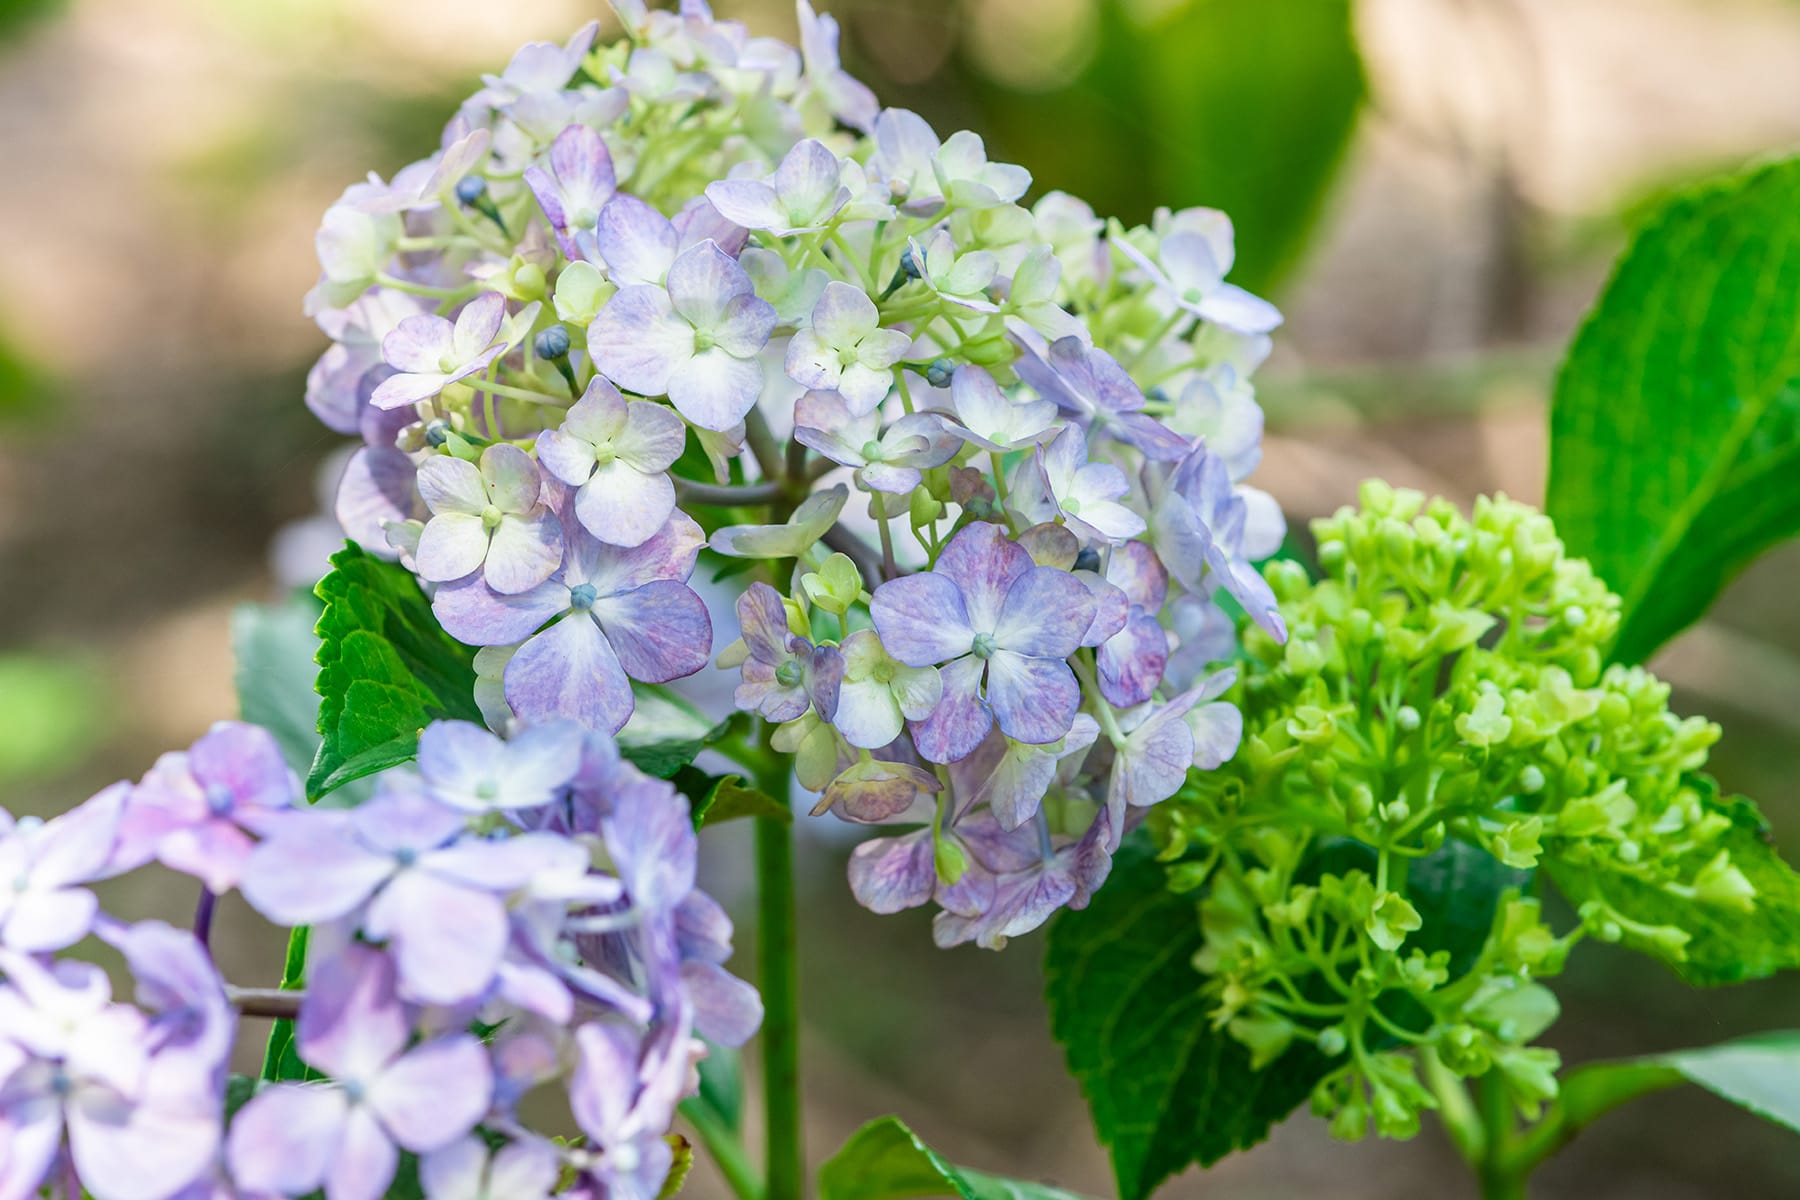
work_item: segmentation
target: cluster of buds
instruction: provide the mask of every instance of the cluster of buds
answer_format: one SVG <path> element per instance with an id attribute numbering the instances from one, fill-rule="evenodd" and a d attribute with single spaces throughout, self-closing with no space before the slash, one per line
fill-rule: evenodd
<path id="1" fill-rule="evenodd" d="M 626 37 L 601 46 L 591 25 L 564 46 L 530 45 L 461 107 L 430 159 L 350 188 L 326 215 L 317 242 L 323 272 L 309 305 L 333 343 L 309 378 L 308 405 L 333 429 L 364 439 L 340 483 L 336 514 L 353 540 L 416 571 L 446 632 L 476 647 L 489 724 L 507 736 L 556 720 L 611 734 L 633 714 L 633 685 L 691 677 L 712 661 L 714 618 L 690 581 L 703 551 L 756 572 L 735 605 L 743 639 L 722 657 L 744 671 L 737 703 L 768 720 L 824 809 L 850 821 L 920 827 L 861 847 L 851 867 L 855 895 L 880 912 L 936 901 L 938 940 L 997 946 L 1098 887 L 1135 812 L 1171 796 L 1191 768 L 1215 766 L 1234 752 L 1238 725 L 1208 667 L 1231 655 L 1234 633 L 1215 596 L 1227 591 L 1271 638 L 1284 636 L 1273 593 L 1250 564 L 1278 548 L 1285 530 L 1276 504 L 1243 482 L 1259 461 L 1262 419 L 1247 377 L 1266 355 L 1278 312 L 1225 278 L 1234 257 L 1230 220 L 1215 210 L 1160 211 L 1150 226 L 1127 229 L 1058 192 L 1024 207 L 1028 172 L 990 159 L 972 132 L 941 139 L 916 113 L 884 108 L 838 65 L 836 23 L 799 1 L 800 50 L 715 19 L 700 0 L 669 14 L 614 0 Z"/>
<path id="2" fill-rule="evenodd" d="M 1579 937 L 1623 942 L 1678 963 L 1692 934 L 1650 913 L 1691 910 L 1697 923 L 1753 910 L 1757 893 L 1723 841 L 1733 824 L 1700 771 L 1720 730 L 1705 720 L 1670 715 L 1668 688 L 1641 669 L 1604 664 L 1619 623 L 1619 602 L 1580 560 L 1566 558 L 1549 518 L 1504 497 L 1479 500 L 1470 519 L 1447 502 L 1369 482 L 1360 505 L 1314 523 L 1323 577 L 1314 582 L 1292 561 L 1265 569 L 1292 630 L 1285 644 L 1249 629 L 1241 678 L 1232 694 L 1246 718 L 1241 754 L 1224 770 L 1200 775 L 1152 821 L 1177 890 L 1207 887 L 1199 908 L 1207 942 L 1196 963 L 1216 1001 L 1215 1018 L 1263 1064 L 1304 1043 L 1341 1062 L 1316 1088 L 1313 1105 L 1341 1136 L 1410 1136 L 1440 1089 L 1420 1083 L 1418 1068 L 1472 1078 L 1496 1071 L 1520 1110 L 1532 1115 L 1556 1094 L 1557 1054 L 1530 1044 L 1558 1015 L 1554 995 L 1535 980 L 1556 974 Z M 1485 935 L 1464 944 L 1429 923 L 1415 899 L 1452 888 L 1463 912 L 1491 905 Z M 1544 869 L 1578 902 L 1580 927 L 1558 938 L 1523 889 L 1535 869 Z"/>
<path id="3" fill-rule="evenodd" d="M 755 1033 L 763 1011 L 755 989 L 725 972 L 733 926 L 721 908 L 694 885 L 697 838 L 682 797 L 620 759 L 611 737 L 565 724 L 542 726 L 508 742 L 469 723 L 441 722 L 424 731 L 417 768 L 384 773 L 369 800 L 353 808 L 308 807 L 272 735 L 253 725 L 221 723 L 184 752 L 165 755 L 137 785 L 120 783 L 50 821 L 0 824 L 0 867 L 17 883 L 0 897 L 0 1197 L 23 1200 L 45 1189 L 65 1200 L 220 1200 L 325 1194 L 333 1200 L 373 1200 L 386 1194 L 404 1154 L 414 1156 L 430 1200 L 482 1195 L 644 1198 L 657 1196 L 674 1154 L 665 1136 L 709 1040 L 736 1046 Z M 206 949 L 214 903 L 233 891 L 276 925 L 308 929 L 305 989 L 273 992 L 231 987 L 218 974 Z M 151 921 L 128 926 L 101 912 L 87 885 L 155 862 L 200 880 L 201 900 L 192 932 Z M 292 1041 L 265 1073 L 280 1080 L 245 1095 L 227 1076 L 241 1013 L 294 1020 Z M 572 1145 L 531 1131 L 517 1109 L 527 1091 L 560 1083 L 584 1138 Z M 139 1006 L 114 1001 L 99 966 L 56 956 L 93 932 L 121 952 L 137 981 Z"/>

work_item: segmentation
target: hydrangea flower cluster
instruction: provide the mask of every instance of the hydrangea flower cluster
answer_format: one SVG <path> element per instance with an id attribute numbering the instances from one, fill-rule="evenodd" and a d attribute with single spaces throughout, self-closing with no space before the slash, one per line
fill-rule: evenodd
<path id="1" fill-rule="evenodd" d="M 1669 688 L 1641 669 L 1604 665 L 1619 622 L 1619 602 L 1580 560 L 1566 558 L 1549 519 L 1504 497 L 1479 500 L 1470 519 L 1443 501 L 1369 482 L 1360 505 L 1314 523 L 1323 577 L 1315 583 L 1292 561 L 1265 570 L 1293 632 L 1284 646 L 1253 628 L 1245 633 L 1246 666 L 1233 694 L 1246 719 L 1242 754 L 1224 770 L 1195 777 L 1152 821 L 1177 890 L 1207 887 L 1199 906 L 1206 944 L 1195 962 L 1216 1005 L 1213 1018 L 1264 1064 L 1303 1045 L 1342 1063 L 1317 1085 L 1312 1104 L 1339 1136 L 1411 1136 L 1445 1089 L 1418 1071 L 1468 1078 L 1495 1073 L 1519 1109 L 1531 1116 L 1556 1096 L 1557 1052 L 1530 1044 L 1558 1015 L 1556 998 L 1536 980 L 1556 974 L 1581 936 L 1624 943 L 1679 963 L 1691 933 L 1656 916 L 1655 898 L 1729 921 L 1755 909 L 1758 892 L 1725 843 L 1733 822 L 1701 774 L 1718 726 L 1669 714 Z M 1534 869 L 1546 870 L 1579 907 L 1579 927 L 1558 937 L 1523 889 Z M 1463 913 L 1490 905 L 1486 934 L 1464 945 L 1420 911 L 1452 903 Z"/>
<path id="2" fill-rule="evenodd" d="M 693 885 L 697 839 L 683 798 L 622 760 L 608 735 L 564 724 L 540 726 L 507 742 L 470 723 L 443 722 L 424 730 L 417 767 L 384 774 L 369 801 L 352 809 L 307 807 L 272 735 L 252 725 L 221 723 L 185 752 L 164 756 L 138 785 L 118 784 L 50 822 L 0 820 L 0 866 L 16 884 L 0 893 L 0 1196 L 151 1200 L 324 1195 L 330 1200 L 371 1200 L 386 1194 L 404 1154 L 415 1156 L 426 1197 L 656 1197 L 672 1164 L 667 1131 L 708 1039 L 735 1046 L 754 1033 L 762 1013 L 756 991 L 724 971 L 733 927 L 721 908 Z M 226 984 L 205 946 L 214 898 L 233 890 L 275 924 L 311 928 L 305 990 L 273 993 Z M 155 861 L 200 880 L 203 897 L 192 933 L 153 921 L 127 926 L 102 913 L 88 884 Z M 228 1067 L 240 1013 L 294 1018 L 293 1046 L 306 1080 L 263 1085 L 227 1118 Z M 564 1087 L 581 1139 L 555 1142 L 524 1125 L 517 1106 L 526 1092 L 549 1083 Z M 115 1001 L 100 967 L 55 955 L 93 933 L 119 951 L 137 980 L 137 1005 Z"/>
<path id="3" fill-rule="evenodd" d="M 1277 506 L 1243 481 L 1258 463 L 1262 419 L 1247 377 L 1267 354 L 1278 312 L 1230 282 L 1231 222 L 1216 210 L 1160 211 L 1150 226 L 1128 229 L 1055 191 L 1024 207 L 1029 173 L 990 158 L 973 132 L 943 138 L 914 112 L 884 108 L 839 66 L 836 23 L 799 0 L 799 50 L 713 18 L 702 0 L 669 14 L 614 0 L 626 37 L 604 46 L 590 24 L 564 46 L 530 45 L 461 107 L 431 158 L 350 188 L 325 216 L 317 241 L 322 273 L 308 306 L 333 343 L 311 375 L 306 400 L 327 426 L 364 439 L 341 482 L 336 513 L 354 541 L 401 560 L 430 587 L 443 629 L 483 651 L 484 694 L 496 730 L 509 734 L 559 719 L 611 734 L 633 713 L 633 685 L 693 676 L 711 659 L 713 621 L 690 581 L 702 549 L 762 570 L 736 605 L 742 637 L 720 659 L 743 668 L 739 705 L 764 717 L 825 809 L 849 821 L 918 828 L 863 845 L 850 868 L 856 897 L 879 912 L 937 902 L 939 942 L 997 946 L 1092 893 L 1135 814 L 1233 753 L 1235 725 L 1215 698 L 1230 681 L 1206 669 L 1229 654 L 1232 632 L 1214 597 L 1227 591 L 1271 638 L 1284 635 L 1272 592 L 1250 564 L 1277 549 L 1285 531 Z"/>

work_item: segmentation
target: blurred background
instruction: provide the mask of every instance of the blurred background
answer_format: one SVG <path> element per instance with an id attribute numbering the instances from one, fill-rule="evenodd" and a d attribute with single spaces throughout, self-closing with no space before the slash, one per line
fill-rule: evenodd
<path id="1" fill-rule="evenodd" d="M 1296 524 L 1345 503 L 1368 474 L 1468 499 L 1485 490 L 1541 501 L 1545 403 L 1557 358 L 1636 216 L 1668 190 L 1800 140 L 1800 2 L 1775 0 L 840 0 L 848 63 L 888 101 L 985 135 L 991 152 L 1130 221 L 1163 204 L 1225 207 L 1240 231 L 1236 281 L 1274 296 L 1289 316 L 1258 382 L 1271 430 L 1260 474 Z M 279 595 L 282 579 L 319 561 L 317 476 L 335 444 L 301 406 L 303 373 L 325 343 L 301 313 L 317 216 L 347 182 L 427 153 L 455 103 L 526 39 L 562 37 L 600 8 L 582 0 L 0 0 L 0 802 L 17 812 L 55 813 L 235 712 L 229 626 L 234 605 Z M 802 897 L 811 1151 L 819 1158 L 866 1118 L 896 1110 L 956 1161 L 1105 1195 L 1110 1183 L 1079 1096 L 1046 1032 L 1039 988 L 1040 934 L 995 953 L 933 950 L 925 919 L 874 918 L 854 907 L 842 880 L 843 839 L 815 825 Z M 1800 553 L 1771 554 L 1654 665 L 1678 686 L 1682 711 L 1709 713 L 1728 729 L 1715 763 L 1727 786 L 1760 799 L 1791 857 L 1800 857 L 1800 613 L 1791 602 Z M 1800 1190 L 1800 1141 L 1706 1096 L 1673 1092 L 1604 1120 L 1541 1175 L 1542 1197 L 1775 1197 Z M 1695 1044 L 1800 1021 L 1800 982 L 1695 993 L 1636 957 L 1587 944 L 1561 988 L 1566 1015 L 1547 1038 L 1571 1061 Z M 1474 1193 L 1435 1129 L 1408 1145 L 1334 1145 L 1303 1115 L 1260 1148 L 1170 1185 L 1168 1196 L 1438 1198 Z M 222 919 L 227 973 L 243 984 L 275 981 L 280 940 L 229 903 Z M 728 826 L 708 845 L 710 887 L 742 904 L 747 842 Z M 113 900 L 134 913 L 185 919 L 193 900 L 186 882 L 164 876 Z M 791 39 L 794 16 L 780 1 L 723 3 L 720 13 Z M 692 1194 L 723 1194 L 702 1167 Z"/>

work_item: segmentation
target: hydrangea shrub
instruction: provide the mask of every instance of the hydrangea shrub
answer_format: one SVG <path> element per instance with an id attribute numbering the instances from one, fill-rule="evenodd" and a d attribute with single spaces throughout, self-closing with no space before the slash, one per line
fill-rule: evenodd
<path id="1" fill-rule="evenodd" d="M 322 218 L 309 311 L 331 342 L 307 380 L 306 403 L 329 429 L 361 442 L 338 481 L 334 513 L 350 540 L 318 587 L 317 738 L 280 722 L 228 722 L 55 819 L 0 822 L 0 1066 L 0 1199 L 187 1200 L 266 1197 L 651 1200 L 680 1189 L 698 1137 L 742 1200 L 803 1195 L 789 793 L 797 782 L 822 817 L 879 828 L 850 854 L 848 891 L 878 914 L 930 906 L 936 943 L 997 948 L 1049 922 L 1051 1010 L 1128 1197 L 1254 1140 L 1307 1096 L 1339 1136 L 1411 1136 L 1435 1109 L 1493 1195 L 1508 1195 L 1547 1148 L 1622 1097 L 1686 1078 L 1732 1096 L 1746 1049 L 1628 1065 L 1629 1085 L 1558 1083 L 1549 980 L 1583 937 L 1631 945 L 1709 983 L 1793 965 L 1783 938 L 1800 883 L 1701 771 L 1718 727 L 1669 715 L 1667 686 L 1610 658 L 1629 613 L 1539 513 L 1499 497 L 1473 513 L 1379 484 L 1314 530 L 1320 572 L 1279 559 L 1287 529 L 1276 503 L 1247 482 L 1261 459 L 1262 414 L 1250 383 L 1281 314 L 1232 282 L 1233 226 L 1221 211 L 1189 207 L 1131 229 L 989 157 L 981 139 L 883 106 L 839 65 L 837 24 L 799 0 L 800 48 L 757 36 L 690 0 L 672 13 L 614 0 L 624 37 L 528 45 L 460 107 L 429 158 L 350 187 Z M 818 1173 L 822 1200 L 1067 1194 L 950 1165 L 894 1117 L 869 1124 Z M 695 882 L 702 826 L 755 817 L 760 991 L 731 971 L 733 920 Z M 232 892 L 291 937 L 281 989 L 227 983 L 208 952 L 214 905 Z M 152 864 L 193 878 L 199 901 L 189 930 L 103 913 L 91 886 Z M 739 1144 L 730 1052 L 760 1032 L 768 1149 L 759 1167 Z M 258 1081 L 228 1075 L 243 1018 L 274 1019 Z M 137 981 L 132 1002 L 72 949 L 95 935 Z M 691 695 L 709 670 L 729 672 L 732 712 L 707 713 Z M 1547 876 L 1576 904 L 1561 933 L 1536 891 Z"/>

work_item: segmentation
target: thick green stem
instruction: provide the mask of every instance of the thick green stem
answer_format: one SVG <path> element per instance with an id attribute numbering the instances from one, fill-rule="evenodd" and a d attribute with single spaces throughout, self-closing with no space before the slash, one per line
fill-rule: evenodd
<path id="1" fill-rule="evenodd" d="M 680 1112 L 686 1118 L 734 1194 L 740 1200 L 763 1200 L 762 1185 L 737 1136 L 722 1123 L 716 1114 L 695 1098 L 681 1103 Z"/>
<path id="2" fill-rule="evenodd" d="M 800 1095 L 796 907 L 791 821 L 758 816 L 755 831 L 760 920 L 758 934 L 760 982 L 765 1011 L 762 1029 L 763 1077 L 767 1134 L 766 1195 L 769 1200 L 801 1200 L 804 1177 Z M 764 791 L 785 804 L 789 795 L 790 768 L 785 757 L 771 754 L 757 781 Z"/>

